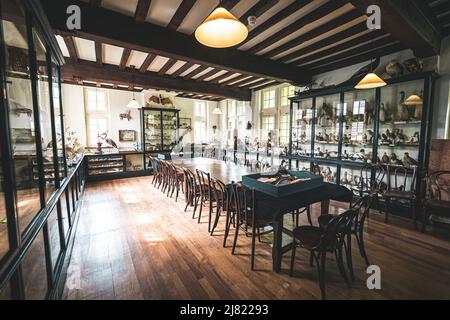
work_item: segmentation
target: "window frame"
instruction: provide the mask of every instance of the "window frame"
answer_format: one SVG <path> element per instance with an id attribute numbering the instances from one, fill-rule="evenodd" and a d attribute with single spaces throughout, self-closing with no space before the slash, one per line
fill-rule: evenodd
<path id="1" fill-rule="evenodd" d="M 103 89 L 93 88 L 87 88 L 83 88 L 85 113 L 86 139 L 86 143 L 87 147 L 96 147 L 97 142 L 93 143 L 91 135 L 91 127 L 90 122 L 92 119 L 101 120 L 106 120 L 106 131 L 109 132 L 110 130 L 110 116 L 109 109 L 110 109 L 108 96 L 107 91 Z M 90 105 L 89 100 L 89 92 L 95 92 L 96 98 L 96 104 L 98 104 L 98 93 L 100 92 L 104 94 L 104 111 L 99 111 L 97 107 L 96 110 L 90 110 L 89 105 Z"/>

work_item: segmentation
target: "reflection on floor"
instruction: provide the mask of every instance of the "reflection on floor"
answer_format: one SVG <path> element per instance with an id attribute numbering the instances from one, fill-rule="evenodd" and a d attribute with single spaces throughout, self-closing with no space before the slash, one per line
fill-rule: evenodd
<path id="1" fill-rule="evenodd" d="M 207 234 L 207 223 L 198 224 L 191 219 L 192 213 L 191 209 L 184 213 L 184 200 L 176 203 L 151 185 L 151 176 L 90 184 L 87 188 L 64 295 L 68 299 L 320 299 L 315 267 L 309 267 L 309 254 L 303 250 L 298 251 L 295 277 L 289 277 L 288 272 L 290 258 L 288 254 L 283 258 L 283 270 L 281 274 L 274 274 L 271 269 L 271 245 L 258 243 L 257 248 L 256 272 L 250 271 L 250 239 L 240 238 L 236 256 L 231 255 L 231 249 L 222 247 L 223 223 L 219 228 L 216 236 L 212 237 Z M 381 290 L 371 291 L 366 288 L 366 268 L 354 245 L 354 258 L 356 277 L 351 289 L 347 288 L 338 271 L 333 257 L 329 256 L 327 263 L 327 299 L 450 299 L 450 242 L 400 226 L 411 225 L 410 221 L 394 217 L 389 225 L 383 224 L 380 214 L 373 212 L 368 223 L 366 242 L 369 259 L 381 268 Z M 341 211 L 338 207 L 332 206 L 330 211 Z M 319 213 L 318 207 L 314 207 L 314 217 Z"/>

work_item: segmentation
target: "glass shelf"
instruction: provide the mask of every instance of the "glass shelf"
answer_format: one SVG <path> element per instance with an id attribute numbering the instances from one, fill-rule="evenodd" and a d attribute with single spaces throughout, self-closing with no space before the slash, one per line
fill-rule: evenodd
<path id="1" fill-rule="evenodd" d="M 423 96 L 424 80 L 408 81 L 388 86 L 381 89 L 380 127 L 379 132 L 378 159 L 382 164 L 402 165 L 409 167 L 417 163 L 419 157 L 420 137 L 422 122 L 422 105 L 405 105 L 404 101 L 410 96 L 414 94 L 419 96 Z"/>
<path id="2" fill-rule="evenodd" d="M 314 157 L 321 158 L 325 158 L 338 159 L 340 127 L 340 94 L 333 95 L 316 97 L 316 111 L 314 119 L 315 125 Z"/>

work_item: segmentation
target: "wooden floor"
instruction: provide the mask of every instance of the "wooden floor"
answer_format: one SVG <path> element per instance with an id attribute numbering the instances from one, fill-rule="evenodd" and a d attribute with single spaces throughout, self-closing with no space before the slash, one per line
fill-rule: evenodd
<path id="1" fill-rule="evenodd" d="M 231 255 L 231 249 L 222 247 L 223 223 L 218 229 L 217 236 L 212 237 L 207 234 L 207 223 L 198 224 L 191 219 L 192 213 L 191 209 L 184 213 L 184 202 L 181 198 L 177 204 L 151 185 L 151 177 L 144 177 L 88 184 L 82 210 L 64 295 L 65 299 L 320 299 L 315 267 L 309 267 L 309 253 L 298 250 L 295 277 L 289 277 L 288 272 L 290 258 L 287 254 L 283 260 L 283 271 L 280 275 L 272 272 L 271 249 L 268 243 L 257 243 L 256 271 L 250 271 L 250 241 L 244 237 L 240 238 L 236 256 Z M 450 242 L 427 234 L 423 234 L 399 225 L 409 225 L 409 221 L 393 218 L 389 225 L 382 223 L 382 216 L 375 212 L 371 214 L 367 230 L 367 248 L 369 259 L 381 268 L 381 290 L 369 291 L 366 286 L 367 277 L 364 262 L 355 248 L 354 255 L 356 278 L 351 289 L 347 288 L 339 274 L 333 257 L 329 256 L 327 263 L 327 299 L 450 299 Z M 320 208 L 313 208 L 316 217 Z M 331 211 L 341 210 L 333 205 Z"/>

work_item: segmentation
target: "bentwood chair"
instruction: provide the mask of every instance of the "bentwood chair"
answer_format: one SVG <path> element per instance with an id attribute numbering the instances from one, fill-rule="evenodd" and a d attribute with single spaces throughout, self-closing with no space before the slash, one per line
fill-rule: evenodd
<path id="1" fill-rule="evenodd" d="M 201 223 L 202 211 L 203 206 L 208 205 L 209 210 L 208 213 L 208 232 L 211 233 L 212 216 L 213 208 L 215 200 L 215 196 L 213 190 L 212 181 L 209 173 L 207 173 L 201 170 L 197 169 L 197 174 L 199 182 L 200 190 L 200 210 L 198 218 L 198 223 Z"/>
<path id="2" fill-rule="evenodd" d="M 236 247 L 240 229 L 242 228 L 246 236 L 251 236 L 252 240 L 251 245 L 251 270 L 255 270 L 255 258 L 256 236 L 261 243 L 261 236 L 273 232 L 272 228 L 268 231 L 261 232 L 261 229 L 271 225 L 273 219 L 260 216 L 256 211 L 256 191 L 238 183 L 234 184 L 232 189 L 233 193 L 233 197 L 236 207 L 236 228 L 232 251 L 233 256 L 235 253 Z M 248 231 L 251 227 L 251 232 Z"/>
<path id="3" fill-rule="evenodd" d="M 173 197 L 174 192 L 175 194 L 175 201 L 177 202 L 179 195 L 180 189 L 183 193 L 184 191 L 184 172 L 182 168 L 172 164 L 169 164 L 171 175 L 171 192 L 170 197 Z"/>
<path id="4" fill-rule="evenodd" d="M 387 174 L 388 186 L 386 191 L 382 195 L 386 205 L 385 214 L 385 223 L 388 223 L 388 219 L 391 209 L 391 203 L 396 200 L 399 201 L 408 202 L 411 208 L 415 228 L 417 228 L 417 216 L 416 218 L 417 202 L 416 189 L 415 189 L 417 174 L 417 167 L 408 168 L 401 166 L 393 166 L 387 165 Z"/>
<path id="5" fill-rule="evenodd" d="M 365 164 L 360 171 L 360 175 L 355 182 L 357 184 L 350 189 L 358 196 L 362 197 L 366 195 L 377 195 L 386 188 L 383 180 L 386 174 L 384 168 L 380 165 Z M 372 172 L 376 173 L 375 174 L 372 180 Z"/>
<path id="6" fill-rule="evenodd" d="M 423 205 L 423 219 L 422 232 L 424 232 L 428 223 L 433 215 L 433 221 L 449 223 L 450 219 L 450 171 L 438 171 L 427 176 L 426 181 L 427 191 L 426 198 Z"/>
<path id="7" fill-rule="evenodd" d="M 348 286 L 351 286 L 345 272 L 342 253 L 342 244 L 354 218 L 355 214 L 355 210 L 349 210 L 338 216 L 333 217 L 328 223 L 325 228 L 310 226 L 301 226 L 293 230 L 293 245 L 291 259 L 290 275 L 293 276 L 296 251 L 297 247 L 303 248 L 309 250 L 311 255 L 310 262 L 312 266 L 314 260 L 316 262 L 318 273 L 322 299 L 326 299 L 325 284 L 325 277 L 326 257 L 327 253 L 334 253 L 339 270 L 341 274 L 346 281 Z"/>
<path id="8" fill-rule="evenodd" d="M 212 179 L 212 183 L 214 195 L 216 202 L 216 215 L 214 223 L 211 232 L 211 236 L 212 236 L 219 222 L 220 217 L 222 213 L 226 213 L 226 228 L 229 223 L 229 194 L 228 190 L 226 186 L 223 182 L 218 179 Z"/>
<path id="9" fill-rule="evenodd" d="M 364 238 L 364 226 L 371 207 L 374 196 L 367 195 L 357 201 L 351 206 L 351 210 L 355 211 L 355 216 L 350 227 L 347 231 L 346 237 L 345 241 L 340 244 L 344 247 L 339 250 L 345 249 L 347 265 L 352 279 L 354 279 L 353 261 L 352 254 L 352 234 L 356 238 L 360 254 L 365 261 L 368 267 L 370 265 L 367 254 L 365 249 Z M 324 229 L 330 221 L 338 215 L 326 214 L 327 215 L 322 215 L 318 218 L 319 226 Z"/>

